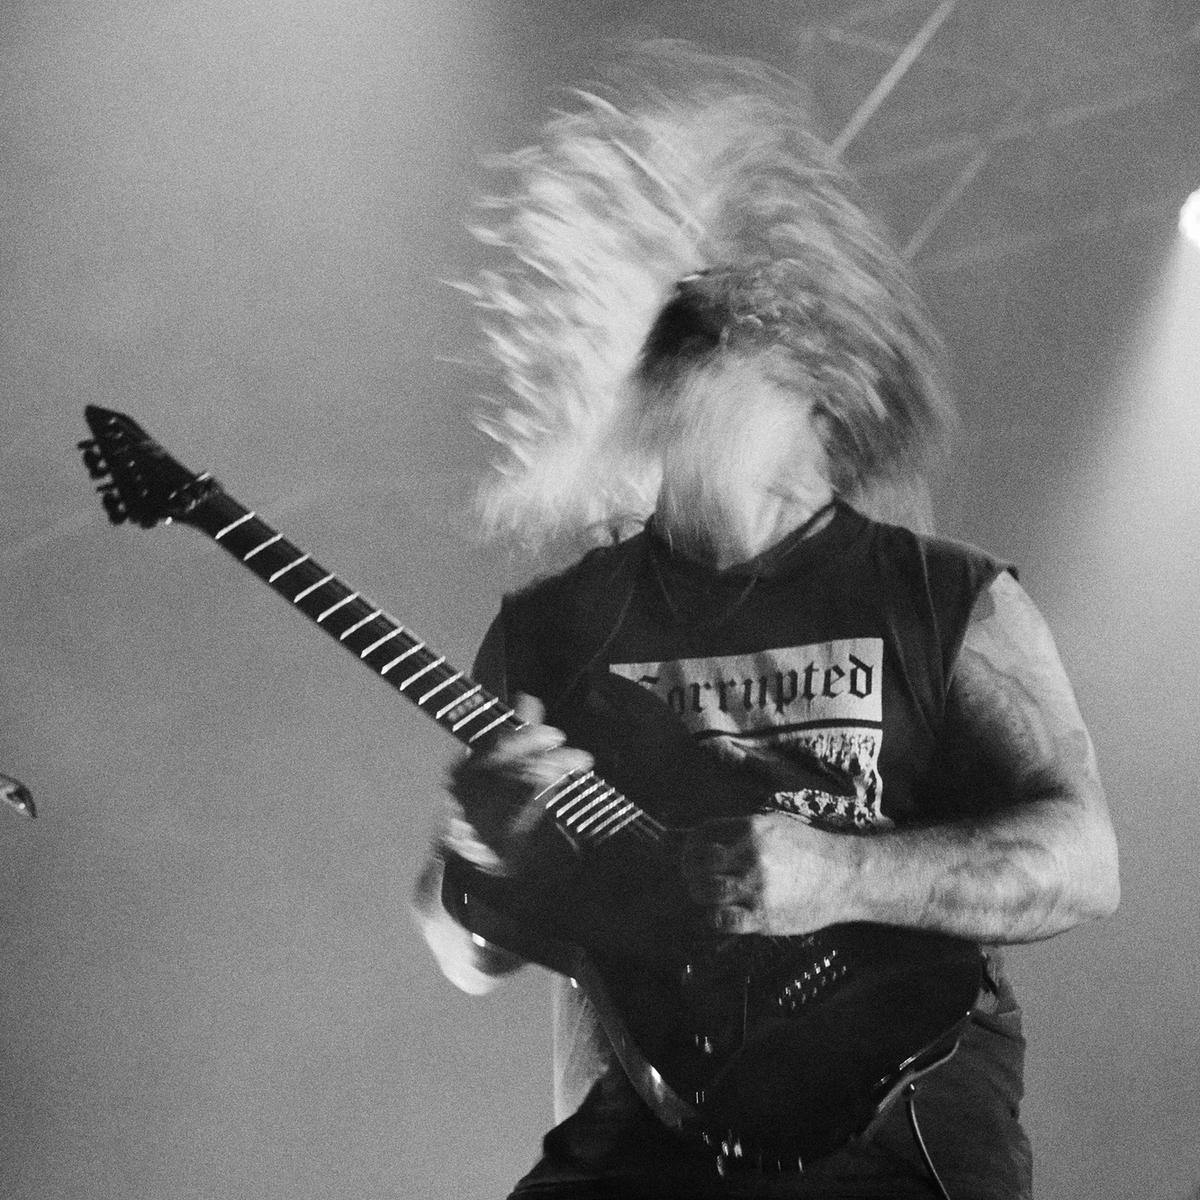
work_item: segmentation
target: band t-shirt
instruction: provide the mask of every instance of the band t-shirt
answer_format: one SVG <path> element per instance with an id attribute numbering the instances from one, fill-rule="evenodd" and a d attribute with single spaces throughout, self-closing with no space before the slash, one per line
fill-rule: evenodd
<path id="1" fill-rule="evenodd" d="M 551 720 L 589 750 L 587 696 L 597 681 L 618 679 L 652 694 L 717 762 L 753 783 L 769 804 L 829 828 L 862 834 L 911 822 L 979 815 L 1006 802 L 982 764 L 962 762 L 946 718 L 946 695 L 973 604 L 1004 566 L 972 548 L 879 524 L 837 501 L 831 519 L 813 534 L 794 534 L 748 563 L 721 572 L 674 554 L 652 525 L 626 542 L 594 551 L 569 570 L 506 599 L 477 667 L 496 684 L 543 698 Z M 710 1153 L 681 1140 L 651 1117 L 625 1078 L 582 991 L 558 981 L 555 1012 L 556 1110 L 561 1123 L 546 1136 L 544 1158 L 514 1195 L 583 1195 L 584 1180 L 621 1180 L 619 1196 L 735 1195 L 751 1181 L 715 1179 Z M 993 960 L 984 994 L 954 1058 L 921 1083 L 921 1128 L 938 1171 L 954 1195 L 999 1200 L 1025 1196 L 1029 1186 L 1028 1146 L 1018 1122 L 1023 1053 L 1019 1009 Z M 753 1183 L 753 1194 L 771 1196 L 920 1196 L 932 1194 L 914 1141 L 898 1105 L 868 1142 L 856 1142 L 799 1174 Z"/>

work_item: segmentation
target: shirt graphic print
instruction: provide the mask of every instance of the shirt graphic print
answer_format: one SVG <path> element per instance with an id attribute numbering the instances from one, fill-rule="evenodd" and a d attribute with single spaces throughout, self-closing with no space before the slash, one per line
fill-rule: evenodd
<path id="1" fill-rule="evenodd" d="M 661 699 L 707 749 L 738 765 L 771 792 L 774 805 L 830 828 L 869 828 L 892 824 L 882 811 L 883 782 L 879 770 L 882 729 L 883 641 L 878 638 L 852 638 L 746 654 L 683 659 L 654 663 L 612 663 L 609 670 L 650 690 Z"/>

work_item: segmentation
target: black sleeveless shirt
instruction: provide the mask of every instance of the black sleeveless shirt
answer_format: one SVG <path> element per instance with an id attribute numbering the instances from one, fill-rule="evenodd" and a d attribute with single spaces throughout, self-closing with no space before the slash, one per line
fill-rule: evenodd
<path id="1" fill-rule="evenodd" d="M 527 692 L 546 701 L 549 721 L 568 729 L 572 742 L 608 754 L 612 744 L 588 745 L 587 695 L 596 679 L 615 676 L 657 695 L 705 749 L 761 788 L 765 800 L 827 826 L 861 831 L 980 813 L 1005 799 L 957 768 L 945 701 L 974 603 L 1006 566 L 970 547 L 873 521 L 838 501 L 830 521 L 811 535 L 793 534 L 750 562 L 720 572 L 674 554 L 652 526 L 619 545 L 597 549 L 566 571 L 506 598 L 476 666 L 484 682 L 508 693 Z M 546 1138 L 546 1157 L 514 1195 L 551 1195 L 554 1183 L 597 1178 L 655 1179 L 650 1194 L 667 1195 L 675 1177 L 682 1195 L 710 1186 L 702 1167 L 647 1115 L 620 1071 L 582 993 L 560 982 L 556 1005 L 556 1109 L 563 1122 Z M 955 1060 L 931 1077 L 933 1140 L 944 1143 L 944 1175 L 974 1196 L 1018 1198 L 1028 1186 L 1028 1147 L 1017 1121 L 1023 1050 L 1017 1007 L 1006 984 L 997 977 Z M 925 1177 L 901 1116 L 870 1145 L 853 1147 L 764 1195 L 927 1195 Z M 717 1185 L 713 1195 L 737 1195 L 737 1182 Z"/>

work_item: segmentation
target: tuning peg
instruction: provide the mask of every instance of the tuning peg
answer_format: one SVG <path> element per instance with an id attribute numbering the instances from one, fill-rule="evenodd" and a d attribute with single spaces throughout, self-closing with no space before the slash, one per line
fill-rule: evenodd
<path id="1" fill-rule="evenodd" d="M 28 788 L 18 780 L 0 773 L 0 800 L 14 811 L 27 818 L 37 818 L 37 810 Z"/>
<path id="2" fill-rule="evenodd" d="M 83 463 L 90 476 L 95 479 L 103 478 L 109 473 L 101 452 L 93 445 L 83 451 Z"/>
<path id="3" fill-rule="evenodd" d="M 104 491 L 101 496 L 102 504 L 112 524 L 119 525 L 127 519 L 128 514 L 118 495 L 110 491 Z"/>

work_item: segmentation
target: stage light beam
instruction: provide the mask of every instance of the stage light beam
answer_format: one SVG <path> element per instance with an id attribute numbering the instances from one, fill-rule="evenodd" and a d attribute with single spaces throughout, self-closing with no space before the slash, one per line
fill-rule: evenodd
<path id="1" fill-rule="evenodd" d="M 1200 189 L 1192 193 L 1182 207 L 1179 222 L 1180 231 L 1191 243 L 1195 248 L 1200 249 Z"/>

